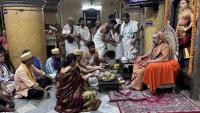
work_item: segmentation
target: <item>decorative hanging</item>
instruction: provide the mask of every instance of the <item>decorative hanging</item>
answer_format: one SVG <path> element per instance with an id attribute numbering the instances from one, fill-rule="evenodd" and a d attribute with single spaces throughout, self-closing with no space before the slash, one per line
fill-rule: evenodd
<path id="1" fill-rule="evenodd" d="M 164 25 L 168 25 L 167 24 L 169 13 L 169 0 L 165 0 L 165 12 Z"/>
<path id="2" fill-rule="evenodd" d="M 188 71 L 188 75 L 192 75 L 193 65 L 194 50 L 194 46 L 195 34 L 197 27 L 196 29 L 197 15 L 197 6 L 198 8 L 197 3 L 199 1 L 195 0 L 193 1 L 194 5 L 193 13 L 192 24 L 192 35 L 191 40 L 190 55 L 189 66 Z"/>
<path id="3" fill-rule="evenodd" d="M 1 16 L 1 24 L 2 30 L 5 30 L 4 25 L 4 23 L 3 12 L 3 8 L 1 7 L 0 6 Z"/>

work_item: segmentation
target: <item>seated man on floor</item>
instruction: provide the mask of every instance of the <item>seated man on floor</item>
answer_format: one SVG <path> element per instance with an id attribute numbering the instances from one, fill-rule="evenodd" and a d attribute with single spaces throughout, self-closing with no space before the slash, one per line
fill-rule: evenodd
<path id="1" fill-rule="evenodd" d="M 14 109 L 15 105 L 13 101 L 12 100 L 12 93 L 7 89 L 5 84 L 4 83 L 0 81 L 0 112 L 14 112 Z"/>
<path id="2" fill-rule="evenodd" d="M 106 51 L 104 55 L 102 56 L 105 56 L 101 59 L 101 63 L 103 63 L 112 64 L 114 60 L 116 55 L 115 51 L 111 50 L 107 51 Z"/>
<path id="3" fill-rule="evenodd" d="M 56 86 L 57 90 L 56 95 L 57 100 L 55 108 L 56 111 L 60 113 L 78 113 L 82 111 L 86 112 L 90 111 L 97 110 L 100 105 L 101 101 L 98 99 L 96 99 L 96 93 L 85 89 L 85 81 L 87 80 L 87 76 L 86 78 L 83 78 L 81 75 L 79 66 L 77 64 L 77 56 L 73 54 L 68 54 L 65 61 L 63 64 L 62 68 L 58 70 L 58 74 L 56 76 Z M 80 55 L 80 53 L 75 53 L 78 55 Z"/>
<path id="4" fill-rule="evenodd" d="M 46 62 L 45 70 L 47 74 L 53 78 L 55 78 L 57 71 L 60 67 L 61 65 L 60 50 L 57 48 L 55 48 L 51 50 L 52 56 L 53 57 L 48 58 Z"/>
<path id="5" fill-rule="evenodd" d="M 87 43 L 88 51 L 85 51 L 83 52 L 82 61 L 83 64 L 86 65 L 95 66 L 93 65 L 99 66 L 100 62 L 98 51 L 96 51 L 94 42 L 92 41 L 90 41 Z"/>
<path id="6" fill-rule="evenodd" d="M 40 60 L 37 56 L 33 55 L 33 61 L 34 63 L 33 64 L 37 69 L 42 70 L 43 69 L 42 64 Z M 32 52 L 28 49 L 27 49 L 23 51 L 23 53 L 30 52 Z M 39 75 L 35 75 L 34 73 L 35 78 L 39 77 Z"/>
<path id="7" fill-rule="evenodd" d="M 51 80 L 51 79 L 52 78 L 45 74 L 45 72 L 41 70 L 38 70 L 33 64 L 33 55 L 30 50 L 29 52 L 23 52 L 21 56 L 20 57 L 21 63 L 17 69 L 14 76 L 15 84 L 16 94 L 15 98 L 22 98 L 34 99 L 38 99 L 44 96 L 49 96 L 49 93 L 45 90 L 48 88 L 49 82 L 46 82 L 45 79 L 48 78 Z M 37 82 L 34 77 L 34 73 L 41 76 L 46 78 L 41 78 L 44 80 L 38 79 L 38 81 Z M 52 84 L 52 81 L 51 82 Z"/>
<path id="8" fill-rule="evenodd" d="M 146 84 L 152 93 L 155 93 L 156 89 L 159 85 L 166 84 L 171 84 L 175 83 L 176 76 L 178 73 L 179 67 L 180 69 L 179 64 L 176 60 L 172 60 L 171 53 L 171 48 L 164 38 L 163 32 L 159 31 L 153 37 L 153 49 L 147 54 L 143 56 L 137 58 L 134 64 L 133 65 L 133 71 L 131 83 L 128 87 L 130 88 L 130 87 L 137 90 L 141 90 L 142 88 L 142 83 Z"/>
<path id="9" fill-rule="evenodd" d="M 9 90 L 7 91 L 13 92 L 14 90 L 15 85 L 14 80 L 14 75 L 8 68 L 5 63 L 5 60 L 4 51 L 3 47 L 0 47 L 0 82 L 4 83 L 6 88 Z"/>
<path id="10" fill-rule="evenodd" d="M 89 41 L 87 44 L 88 48 L 89 51 L 87 51 L 83 52 L 82 59 L 82 64 L 92 66 L 99 66 L 101 62 L 102 63 L 108 63 L 112 62 L 112 61 L 115 57 L 115 52 L 113 51 L 106 51 L 104 55 L 103 54 L 103 58 L 100 59 L 99 55 L 95 48 L 95 45 L 93 41 Z"/>
<path id="11" fill-rule="evenodd" d="M 102 70 L 104 69 L 100 66 L 92 66 L 86 65 L 81 63 L 83 51 L 81 50 L 76 50 L 72 53 L 75 55 L 76 55 L 77 59 L 77 65 L 79 66 L 80 72 L 82 76 L 87 78 L 87 76 L 91 76 L 92 74 L 93 73 L 97 70 Z"/>

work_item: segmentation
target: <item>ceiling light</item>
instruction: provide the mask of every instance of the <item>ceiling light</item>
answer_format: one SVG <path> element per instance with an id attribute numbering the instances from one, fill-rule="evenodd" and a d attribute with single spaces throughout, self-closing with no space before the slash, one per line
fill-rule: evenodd
<path id="1" fill-rule="evenodd" d="M 83 5 L 82 8 L 82 10 L 86 10 L 91 9 L 101 10 L 102 8 L 102 6 L 98 6 L 90 5 Z"/>

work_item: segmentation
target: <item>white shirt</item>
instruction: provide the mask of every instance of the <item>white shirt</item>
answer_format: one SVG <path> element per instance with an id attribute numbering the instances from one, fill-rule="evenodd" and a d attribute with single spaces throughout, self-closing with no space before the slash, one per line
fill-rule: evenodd
<path id="1" fill-rule="evenodd" d="M 100 47 L 105 46 L 105 42 L 102 41 L 102 37 L 103 33 L 100 32 L 102 27 L 100 27 L 97 31 L 95 35 L 94 36 L 93 40 L 95 44 L 95 47 Z"/>
<path id="2" fill-rule="evenodd" d="M 77 32 L 80 33 L 81 37 L 86 40 L 89 41 L 90 39 L 90 34 L 89 30 L 87 26 L 82 27 L 80 26 L 77 27 Z M 80 43 L 81 46 L 85 46 L 85 42 L 81 40 Z"/>
<path id="3" fill-rule="evenodd" d="M 63 27 L 62 34 L 70 34 L 71 32 L 71 27 L 67 24 Z M 76 30 L 77 32 L 77 28 L 78 26 L 73 25 L 73 34 L 77 33 Z"/>
<path id="4" fill-rule="evenodd" d="M 121 35 L 123 36 L 122 41 L 123 41 L 123 45 L 125 45 L 129 44 L 131 39 L 132 39 L 134 33 L 138 31 L 138 22 L 133 20 L 130 20 L 128 24 L 125 24 L 125 22 L 123 22 L 121 27 L 120 34 Z"/>
<path id="5" fill-rule="evenodd" d="M 69 43 L 66 39 L 65 41 L 65 45 L 66 55 L 71 54 L 69 53 L 74 53 L 72 52 L 76 49 L 78 49 L 78 45 L 76 40 L 75 40 L 71 43 Z M 62 32 L 62 34 L 70 34 L 71 32 L 71 27 L 67 24 L 66 24 L 63 29 Z M 77 32 L 77 26 L 73 25 L 73 34 L 76 34 Z"/>

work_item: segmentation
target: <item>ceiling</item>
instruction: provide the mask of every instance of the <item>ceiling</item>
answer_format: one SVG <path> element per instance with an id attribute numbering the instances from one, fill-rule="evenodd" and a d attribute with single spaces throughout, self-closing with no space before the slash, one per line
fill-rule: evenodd
<path id="1" fill-rule="evenodd" d="M 103 0 L 80 0 L 82 4 L 93 4 L 93 5 L 102 5 L 103 2 Z M 105 1 L 105 0 L 104 0 Z"/>
<path id="2" fill-rule="evenodd" d="M 67 2 L 71 4 L 71 3 L 75 3 L 85 5 L 92 5 L 97 6 L 109 3 L 111 2 L 110 0 L 36 0 L 39 1 L 46 1 L 46 3 L 44 7 L 44 10 L 47 12 L 57 12 L 57 7 L 59 3 Z M 19 0 L 20 1 L 37 1 L 35 0 Z M 13 0 L 13 1 L 17 1 L 17 0 Z M 115 1 L 115 0 L 111 0 L 113 1 L 112 2 Z M 116 1 L 120 1 L 118 0 L 116 0 Z"/>

